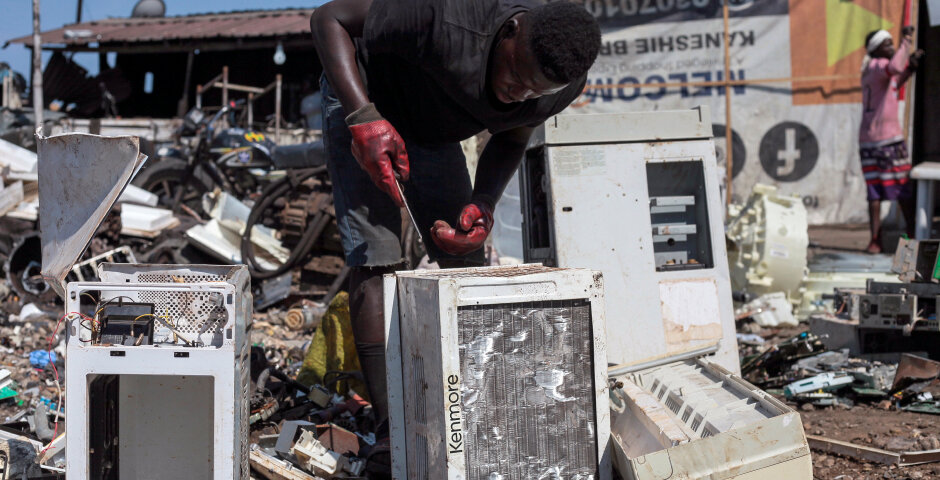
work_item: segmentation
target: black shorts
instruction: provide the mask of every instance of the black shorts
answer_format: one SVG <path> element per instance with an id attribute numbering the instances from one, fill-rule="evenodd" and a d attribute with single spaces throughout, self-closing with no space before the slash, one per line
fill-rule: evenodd
<path id="1" fill-rule="evenodd" d="M 347 265 L 352 267 L 367 266 L 373 267 L 399 265 L 404 261 L 401 244 L 402 212 L 387 195 L 376 187 L 369 176 L 359 165 L 351 152 L 351 135 L 345 121 L 346 114 L 327 82 L 325 76 L 321 76 L 321 87 L 324 143 L 328 157 L 328 168 L 333 186 L 334 204 Z M 430 260 L 451 260 L 471 266 L 484 264 L 483 248 L 463 257 L 454 256 L 439 250 L 430 238 L 430 228 L 436 220 L 444 220 L 454 227 L 462 209 L 471 199 L 472 187 L 464 155 L 459 143 L 454 143 L 430 146 L 418 144 L 405 140 L 410 166 L 410 180 L 403 184 L 405 196 L 420 228 Z"/>

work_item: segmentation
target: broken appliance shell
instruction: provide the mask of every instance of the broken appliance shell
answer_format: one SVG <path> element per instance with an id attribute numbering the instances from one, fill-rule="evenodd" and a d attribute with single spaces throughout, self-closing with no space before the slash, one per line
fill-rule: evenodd
<path id="1" fill-rule="evenodd" d="M 532 265 L 398 272 L 384 277 L 387 370 L 393 479 L 417 479 L 485 480 L 493 478 L 587 478 L 610 480 L 609 421 L 605 317 L 601 273 L 582 269 L 558 269 Z"/>
<path id="2" fill-rule="evenodd" d="M 612 439 L 615 465 L 625 480 L 650 480 L 710 478 L 747 480 L 768 479 L 812 479 L 812 461 L 799 414 L 778 400 L 713 362 L 699 358 L 625 374 L 615 379 L 624 387 L 611 389 Z"/>
<path id="3" fill-rule="evenodd" d="M 553 266 L 603 269 L 608 309 L 608 358 L 614 366 L 608 371 L 623 388 L 611 388 L 611 442 L 614 462 L 624 479 L 711 478 L 813 478 L 809 450 L 798 414 L 764 392 L 740 379 L 729 271 L 714 144 L 707 108 L 686 111 L 552 117 L 531 143 L 522 166 L 525 261 L 539 261 Z M 805 241 L 794 235 L 792 249 L 805 248 Z M 794 273 L 797 282 L 802 276 L 802 265 Z"/>
<path id="4" fill-rule="evenodd" d="M 65 293 L 65 278 L 128 183 L 148 157 L 140 153 L 139 139 L 135 137 L 105 137 L 83 134 L 68 134 L 46 137 L 37 134 L 38 140 L 39 222 L 42 239 L 42 275 L 61 298 Z"/>
<path id="5" fill-rule="evenodd" d="M 717 168 L 709 110 L 701 106 L 694 110 L 592 115 L 560 115 L 550 118 L 533 136 L 521 168 L 523 199 L 523 238 L 526 262 L 538 262 L 552 266 L 602 270 L 605 279 L 609 317 L 608 360 L 616 366 L 657 360 L 696 351 L 715 351 L 714 360 L 734 373 L 739 367 Z"/>
<path id="6" fill-rule="evenodd" d="M 760 295 L 782 291 L 791 299 L 798 294 L 798 290 L 807 273 L 808 225 L 806 209 L 799 196 L 779 194 L 775 186 L 756 184 L 744 205 L 735 205 L 730 208 L 727 231 L 732 289 Z"/>
<path id="7" fill-rule="evenodd" d="M 179 319 L 186 315 L 190 320 L 185 334 L 191 340 L 198 337 L 204 345 L 193 347 L 170 343 L 134 346 L 92 345 L 87 321 L 72 313 L 66 316 L 66 391 L 67 469 L 71 478 L 95 478 L 101 474 L 102 465 L 112 464 L 121 478 L 149 479 L 182 478 L 249 479 L 248 431 L 249 345 L 246 328 L 253 312 L 249 276 L 245 266 L 204 266 L 101 264 L 98 273 L 101 282 L 72 282 L 67 285 L 66 312 L 81 312 L 83 292 L 99 292 L 103 301 L 123 296 L 130 301 L 155 303 L 155 312 Z M 203 318 L 225 312 L 222 318 Z"/>

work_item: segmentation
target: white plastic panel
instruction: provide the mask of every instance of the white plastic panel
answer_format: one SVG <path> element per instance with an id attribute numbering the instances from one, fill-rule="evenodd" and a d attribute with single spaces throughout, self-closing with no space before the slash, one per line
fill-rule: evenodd
<path id="1" fill-rule="evenodd" d="M 168 478 L 213 478 L 213 429 L 214 405 L 213 396 L 214 384 L 212 376 L 126 375 L 120 375 L 119 435 L 120 469 L 121 478 L 132 478 L 140 480 L 164 480 Z M 97 406 L 91 405 L 90 412 L 95 412 Z M 173 439 L 170 441 L 152 441 L 155 439 Z M 162 463 L 156 459 L 173 459 Z"/>

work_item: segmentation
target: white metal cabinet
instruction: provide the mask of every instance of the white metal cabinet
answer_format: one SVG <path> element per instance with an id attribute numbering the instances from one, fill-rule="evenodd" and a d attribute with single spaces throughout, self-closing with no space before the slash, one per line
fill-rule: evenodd
<path id="1" fill-rule="evenodd" d="M 687 111 L 589 115 L 559 115 L 549 120 L 531 142 L 521 172 L 523 187 L 523 237 L 527 262 L 539 262 L 553 266 L 603 270 L 608 297 L 608 360 L 615 365 L 628 365 L 701 350 L 716 351 L 713 359 L 732 372 L 739 371 L 734 322 L 715 153 L 708 110 L 702 107 Z"/>
<path id="2" fill-rule="evenodd" d="M 67 468 L 70 478 L 100 478 L 102 463 L 110 463 L 118 474 L 112 478 L 158 479 L 181 478 L 248 479 L 248 429 L 249 343 L 246 329 L 253 310 L 247 269 L 243 266 L 202 266 L 102 264 L 98 272 L 101 282 L 72 282 L 67 285 L 66 312 L 82 312 L 83 293 L 100 293 L 102 301 L 122 296 L 130 301 L 154 303 L 156 312 L 174 318 L 181 335 L 189 340 L 202 339 L 201 346 L 189 346 L 166 339 L 152 345 L 126 346 L 91 345 L 88 322 L 73 313 L 66 318 L 66 391 Z"/>
<path id="3" fill-rule="evenodd" d="M 548 478 L 610 479 L 608 388 L 602 277 L 597 271 L 525 266 L 403 272 L 385 276 L 385 302 L 388 378 L 393 474 L 395 479 L 463 479 L 470 480 Z"/>

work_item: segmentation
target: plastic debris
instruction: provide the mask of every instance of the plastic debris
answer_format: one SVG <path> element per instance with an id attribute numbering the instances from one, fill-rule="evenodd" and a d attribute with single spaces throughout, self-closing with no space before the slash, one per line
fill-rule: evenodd
<path id="1" fill-rule="evenodd" d="M 45 350 L 36 350 L 31 352 L 29 356 L 30 363 L 33 367 L 40 368 L 45 368 L 49 364 L 50 360 L 53 362 L 57 361 L 57 357 L 55 352 L 49 352 Z"/>

